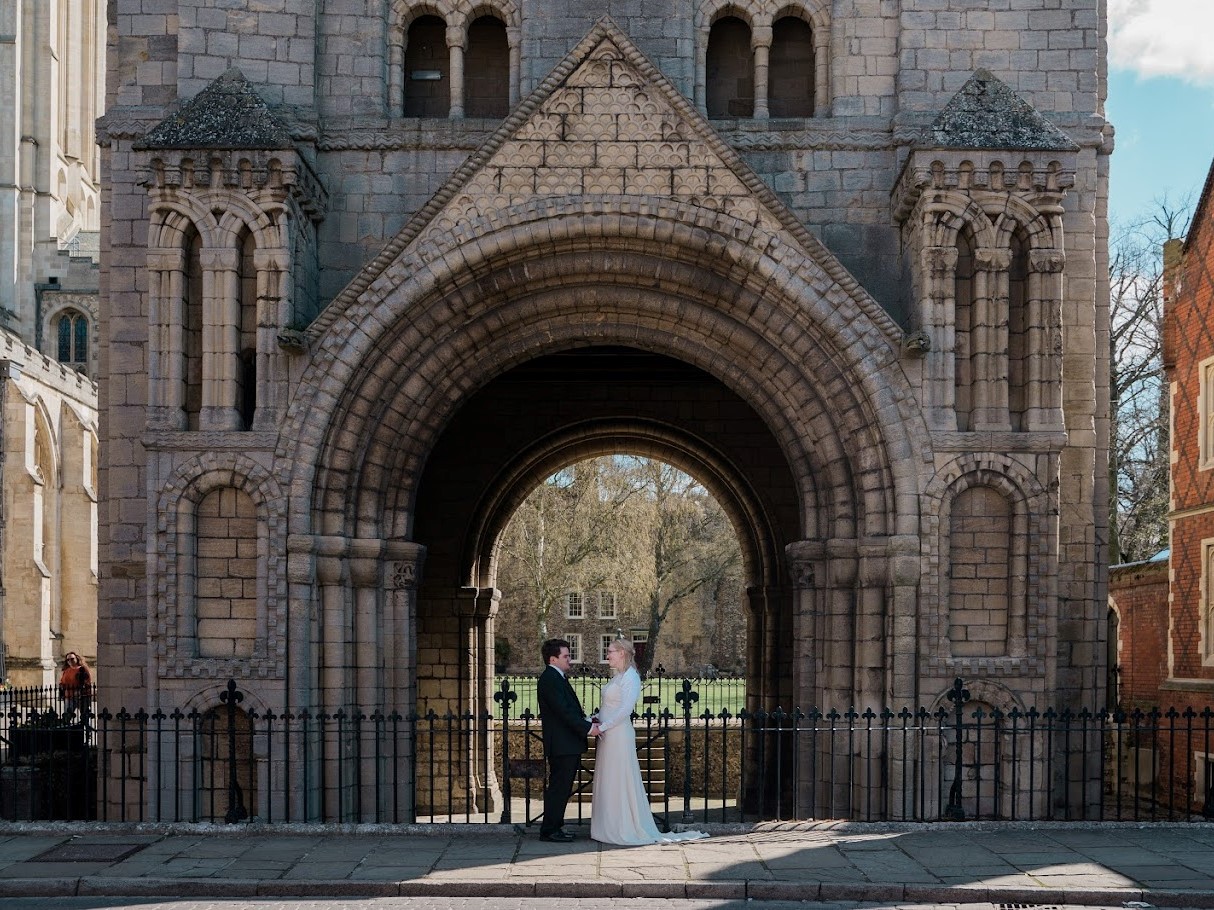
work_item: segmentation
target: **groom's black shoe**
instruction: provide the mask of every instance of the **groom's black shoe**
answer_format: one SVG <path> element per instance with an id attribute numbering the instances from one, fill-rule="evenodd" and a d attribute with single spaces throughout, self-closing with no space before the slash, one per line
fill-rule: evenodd
<path id="1" fill-rule="evenodd" d="M 563 830 L 559 830 L 554 832 L 545 834 L 541 832 L 540 837 L 541 841 L 568 843 L 576 840 L 576 836 L 572 833 Z"/>

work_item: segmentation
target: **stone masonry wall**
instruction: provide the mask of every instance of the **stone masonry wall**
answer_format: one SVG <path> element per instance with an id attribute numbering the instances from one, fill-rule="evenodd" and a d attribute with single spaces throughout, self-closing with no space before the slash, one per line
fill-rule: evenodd
<path id="1" fill-rule="evenodd" d="M 971 0 L 839 0 L 805 4 L 830 21 L 831 106 L 804 121 L 715 121 L 713 127 L 900 323 L 906 325 L 906 279 L 890 198 L 907 146 L 978 66 L 988 66 L 1080 144 L 1076 181 L 1065 197 L 1066 279 L 1062 310 L 1068 443 L 1060 453 L 1018 452 L 1011 457 L 1048 482 L 1057 469 L 1060 503 L 1056 591 L 1064 611 L 1048 634 L 1058 644 L 1059 678 L 1038 684 L 1074 698 L 1099 686 L 1101 644 L 1092 633 L 1103 621 L 1100 539 L 1103 525 L 1102 403 L 1107 400 L 1107 328 L 1101 315 L 1107 148 L 1102 122 L 1102 0 L 1007 0 L 1005 11 Z M 317 232 L 321 307 L 339 293 L 499 124 L 489 121 L 407 120 L 388 114 L 384 74 L 389 4 L 378 0 L 265 0 L 236 11 L 220 0 L 113 0 L 109 113 L 105 141 L 105 311 L 100 332 L 105 456 L 102 499 L 104 659 L 118 688 L 139 691 L 146 685 L 149 592 L 145 586 L 147 523 L 156 521 L 149 495 L 182 463 L 217 441 L 200 435 L 158 451 L 151 469 L 144 447 L 148 332 L 146 269 L 147 193 L 131 151 L 140 134 L 230 66 L 239 65 L 268 103 L 279 104 L 329 193 L 329 209 Z M 610 14 L 685 96 L 696 93 L 697 43 L 710 18 L 699 4 L 680 3 L 654 14 L 633 0 L 547 0 L 519 4 L 520 91 L 531 91 L 603 13 Z M 954 439 L 935 456 L 935 468 L 943 471 L 955 451 L 981 445 L 1015 450 L 1017 440 L 1001 437 L 982 441 Z M 257 439 L 258 456 L 271 468 L 273 436 Z M 889 408 L 871 419 L 896 419 Z M 292 365 L 296 382 L 305 361 Z"/>

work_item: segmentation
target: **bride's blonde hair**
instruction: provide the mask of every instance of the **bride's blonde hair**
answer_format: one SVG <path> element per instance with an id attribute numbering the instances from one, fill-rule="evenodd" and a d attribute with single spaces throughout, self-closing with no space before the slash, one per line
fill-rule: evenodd
<path id="1" fill-rule="evenodd" d="M 635 649 L 632 641 L 625 638 L 617 638 L 612 641 L 611 646 L 617 647 L 626 654 L 626 663 L 625 670 L 631 667 L 635 667 Z"/>

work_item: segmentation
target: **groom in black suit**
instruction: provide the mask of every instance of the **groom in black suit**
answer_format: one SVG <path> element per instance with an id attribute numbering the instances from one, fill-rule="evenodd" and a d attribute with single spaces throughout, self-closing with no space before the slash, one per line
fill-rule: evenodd
<path id="1" fill-rule="evenodd" d="M 576 835 L 563 830 L 564 816 L 583 753 L 587 750 L 587 736 L 598 736 L 598 725 L 586 719 L 581 704 L 567 677 L 571 665 L 569 641 L 551 638 L 542 645 L 542 656 L 547 666 L 536 684 L 545 756 L 549 770 L 549 778 L 544 798 L 544 812 L 540 832 L 540 840 L 559 842 L 573 841 Z"/>

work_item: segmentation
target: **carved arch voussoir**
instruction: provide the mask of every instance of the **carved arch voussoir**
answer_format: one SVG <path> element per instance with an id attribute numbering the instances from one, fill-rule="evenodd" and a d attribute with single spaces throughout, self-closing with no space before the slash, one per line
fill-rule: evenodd
<path id="1" fill-rule="evenodd" d="M 1026 710 L 1025 700 L 1001 682 L 987 679 L 967 679 L 962 677 L 963 686 L 970 694 L 969 704 L 977 703 L 986 705 L 993 709 L 997 709 L 1005 715 L 1014 710 L 1021 712 Z M 952 717 L 956 711 L 949 697 L 951 686 L 938 694 L 931 704 L 930 711 L 934 715 L 942 708 Z M 967 714 L 965 720 L 970 720 Z"/>

